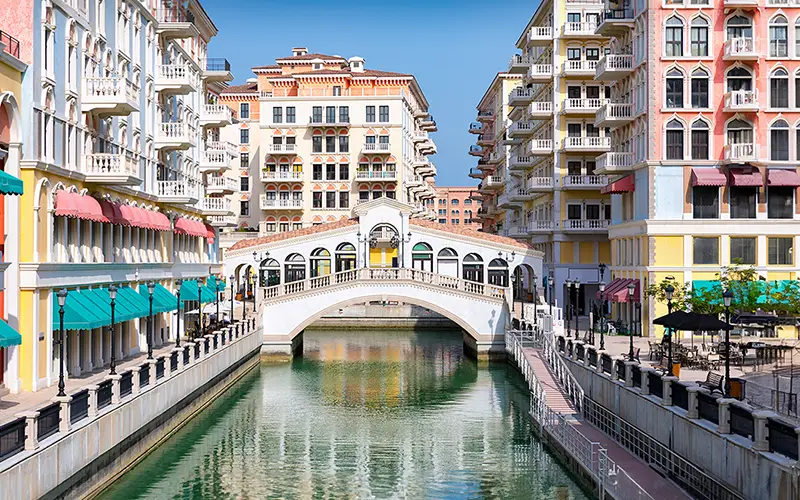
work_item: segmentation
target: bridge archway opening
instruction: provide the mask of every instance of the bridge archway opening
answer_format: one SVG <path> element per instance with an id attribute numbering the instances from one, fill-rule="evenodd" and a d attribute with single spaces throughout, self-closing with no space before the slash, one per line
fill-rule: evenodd
<path id="1" fill-rule="evenodd" d="M 433 248 L 427 243 L 421 242 L 416 244 L 412 248 L 412 267 L 415 269 L 419 269 L 424 271 L 433 272 Z"/>
<path id="2" fill-rule="evenodd" d="M 482 257 L 475 253 L 470 253 L 464 257 L 463 266 L 463 279 L 479 283 L 484 283 L 484 263 Z"/>
<path id="3" fill-rule="evenodd" d="M 335 272 L 339 272 L 356 269 L 357 253 L 355 246 L 350 243 L 341 243 L 336 247 L 335 254 Z"/>
<path id="4" fill-rule="evenodd" d="M 319 247 L 313 250 L 310 256 L 310 262 L 311 276 L 312 278 L 331 274 L 331 254 L 327 249 Z"/>
<path id="5" fill-rule="evenodd" d="M 438 274 L 455 277 L 459 277 L 458 254 L 453 248 L 446 247 L 440 250 L 437 255 L 437 266 Z"/>
<path id="6" fill-rule="evenodd" d="M 306 262 L 304 257 L 298 253 L 293 253 L 286 257 L 284 266 L 285 274 L 285 283 L 289 283 L 297 281 L 301 281 L 306 279 Z"/>
<path id="7" fill-rule="evenodd" d="M 261 287 L 265 287 L 278 285 L 281 281 L 280 264 L 277 260 L 270 258 L 264 260 L 260 263 L 259 274 L 259 283 Z"/>
<path id="8" fill-rule="evenodd" d="M 488 271 L 488 283 L 496 286 L 507 287 L 509 279 L 509 267 L 507 261 L 501 258 L 496 258 L 489 262 Z"/>

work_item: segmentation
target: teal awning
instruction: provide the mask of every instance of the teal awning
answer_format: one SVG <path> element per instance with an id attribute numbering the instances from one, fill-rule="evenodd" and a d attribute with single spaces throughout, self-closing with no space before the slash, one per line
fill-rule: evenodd
<path id="1" fill-rule="evenodd" d="M 117 304 L 125 304 L 134 316 L 130 319 L 133 319 L 149 316 L 149 302 L 131 287 L 125 286 L 118 289 L 116 301 Z"/>
<path id="2" fill-rule="evenodd" d="M 759 304 L 765 304 L 773 299 L 768 300 L 767 293 L 771 295 L 776 293 L 791 295 L 796 286 L 792 280 L 785 280 L 763 281 L 760 280 L 748 282 L 748 287 L 744 290 L 753 290 L 759 294 L 756 302 Z M 692 290 L 700 292 L 704 294 L 710 294 L 712 298 L 709 302 L 714 305 L 720 305 L 723 303 L 721 295 L 723 291 L 719 280 L 697 280 L 692 282 Z M 732 286 L 734 293 L 742 293 L 742 287 Z"/>
<path id="3" fill-rule="evenodd" d="M 148 315 L 150 310 L 142 307 L 142 302 L 131 297 L 131 293 L 137 297 L 141 297 L 129 287 L 119 287 L 117 293 L 115 304 L 114 319 L 115 323 L 122 322 Z M 110 297 L 107 287 L 90 290 L 93 300 L 104 313 L 108 315 L 109 321 L 105 324 L 110 324 Z M 124 291 L 126 288 L 128 292 Z"/>
<path id="4" fill-rule="evenodd" d="M 105 326 L 110 324 L 110 315 L 97 305 L 96 301 L 93 297 L 92 291 L 86 290 L 82 291 L 69 291 L 67 297 L 64 308 L 64 330 L 87 330 Z M 60 327 L 59 306 L 56 298 L 54 296 L 53 301 L 53 331 L 58 331 Z"/>
<path id="5" fill-rule="evenodd" d="M 226 282 L 217 278 L 217 277 L 212 275 L 208 278 L 207 282 L 207 286 L 212 289 L 212 292 L 216 287 L 220 291 L 225 290 L 227 286 Z"/>
<path id="6" fill-rule="evenodd" d="M 153 294 L 153 312 L 156 313 L 170 312 L 177 309 L 177 298 L 170 291 L 160 284 L 156 284 Z M 147 302 L 148 314 L 149 316 L 149 292 L 146 285 L 142 284 L 139 288 L 139 293 L 145 300 Z"/>
<path id="7" fill-rule="evenodd" d="M 4 321 L 0 318 L 0 347 L 7 347 L 15 345 L 20 345 L 22 341 L 22 336 Z"/>
<path id="8" fill-rule="evenodd" d="M 3 171 L 0 171 L 0 193 L 5 195 L 9 194 L 16 195 L 23 195 L 23 182 L 22 180 Z"/>
<path id="9" fill-rule="evenodd" d="M 184 281 L 181 287 L 181 301 L 198 301 L 198 281 L 194 280 L 187 280 L 189 281 Z M 216 301 L 216 296 L 214 290 L 206 285 L 199 284 L 199 291 L 200 295 L 199 299 L 201 303 L 208 303 Z"/>

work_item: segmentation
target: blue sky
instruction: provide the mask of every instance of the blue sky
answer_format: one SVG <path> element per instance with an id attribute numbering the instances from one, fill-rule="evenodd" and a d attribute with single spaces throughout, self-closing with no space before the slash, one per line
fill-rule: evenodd
<path id="1" fill-rule="evenodd" d="M 253 76 L 250 67 L 274 63 L 275 58 L 289 55 L 292 46 L 306 46 L 311 52 L 364 57 L 368 68 L 415 74 L 429 102 L 439 130 L 434 136 L 439 152 L 432 158 L 438 170 L 436 185 L 475 185 L 476 181 L 467 177 L 467 172 L 477 161 L 466 153 L 476 138 L 467 132 L 469 123 L 475 119 L 475 107 L 495 74 L 507 68 L 507 63 L 515 49 L 514 44 L 538 5 L 538 1 L 518 1 L 430 0 L 426 2 L 409 0 L 378 5 L 376 1 L 354 1 L 326 2 L 311 0 L 300 2 L 248 0 L 200 0 L 221 32 L 211 43 L 210 56 L 228 58 L 238 84 Z"/>

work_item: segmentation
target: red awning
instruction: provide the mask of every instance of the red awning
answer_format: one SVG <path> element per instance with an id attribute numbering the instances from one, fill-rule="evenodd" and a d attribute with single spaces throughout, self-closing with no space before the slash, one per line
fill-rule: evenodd
<path id="1" fill-rule="evenodd" d="M 203 223 L 195 220 L 192 220 L 181 217 L 176 220 L 174 232 L 177 234 L 184 234 L 192 236 L 207 237 L 207 231 Z"/>
<path id="2" fill-rule="evenodd" d="M 718 168 L 692 168 L 691 179 L 691 186 L 712 187 L 717 187 L 724 186 L 727 181 L 726 177 L 722 171 Z"/>
<path id="3" fill-rule="evenodd" d="M 161 212 L 151 211 L 152 216 L 155 224 L 157 225 L 156 230 L 163 231 L 168 231 L 172 228 L 169 220 L 167 216 Z"/>
<path id="4" fill-rule="evenodd" d="M 615 278 L 610 283 L 605 286 L 605 289 L 602 293 L 598 291 L 595 298 L 601 299 L 608 300 L 610 295 L 618 289 L 624 285 L 625 279 Z"/>
<path id="5" fill-rule="evenodd" d="M 56 205 L 55 216 L 61 216 L 70 217 L 97 222 L 109 222 L 99 202 L 94 198 L 90 196 L 82 196 L 76 193 L 61 190 L 56 193 Z"/>
<path id="6" fill-rule="evenodd" d="M 123 204 L 118 206 L 122 217 L 125 221 L 125 225 L 136 227 L 144 227 L 141 220 L 138 211 L 132 206 Z"/>
<path id="7" fill-rule="evenodd" d="M 56 193 L 55 216 L 79 217 L 79 210 L 77 200 L 77 194 L 69 192 L 65 190 L 60 190 Z"/>
<path id="8" fill-rule="evenodd" d="M 206 236 L 208 244 L 213 244 L 215 240 L 216 235 L 215 230 L 211 225 L 207 224 L 204 225 L 206 232 Z"/>
<path id="9" fill-rule="evenodd" d="M 775 169 L 768 169 L 768 186 L 798 187 L 800 187 L 800 176 L 795 170 Z"/>
<path id="10" fill-rule="evenodd" d="M 761 187 L 763 184 L 763 178 L 758 168 L 753 167 L 748 169 L 734 168 L 730 169 L 730 185 L 738 187 Z"/>
<path id="11" fill-rule="evenodd" d="M 78 203 L 80 212 L 79 217 L 86 220 L 90 220 L 96 222 L 101 222 L 108 223 L 109 219 L 102 213 L 102 208 L 97 200 L 91 196 L 78 196 Z"/>
<path id="12" fill-rule="evenodd" d="M 616 181 L 612 182 L 600 189 L 601 194 L 618 194 L 635 191 L 634 177 L 633 173 L 620 179 Z"/>
<path id="13" fill-rule="evenodd" d="M 638 279 L 622 278 L 615 278 L 612 282 L 607 285 L 602 295 L 598 292 L 597 297 L 613 302 L 628 302 L 628 285 L 632 283 L 636 286 L 635 287 L 633 298 L 634 302 L 640 302 L 640 285 Z"/>
<path id="14" fill-rule="evenodd" d="M 102 213 L 111 224 L 124 225 L 128 224 L 122 215 L 120 209 L 119 205 L 110 201 L 103 199 L 98 201 L 101 208 Z"/>

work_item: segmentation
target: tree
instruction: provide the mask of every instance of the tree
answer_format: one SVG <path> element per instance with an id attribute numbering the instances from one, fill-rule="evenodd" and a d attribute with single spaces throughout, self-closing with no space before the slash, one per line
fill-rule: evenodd
<path id="1" fill-rule="evenodd" d="M 645 292 L 646 296 L 654 298 L 658 302 L 667 304 L 666 291 L 667 286 L 671 285 L 674 289 L 673 295 L 671 303 L 672 307 L 672 311 L 683 310 L 687 310 L 688 284 L 678 282 L 673 276 L 669 276 L 658 283 L 649 284 Z"/>

